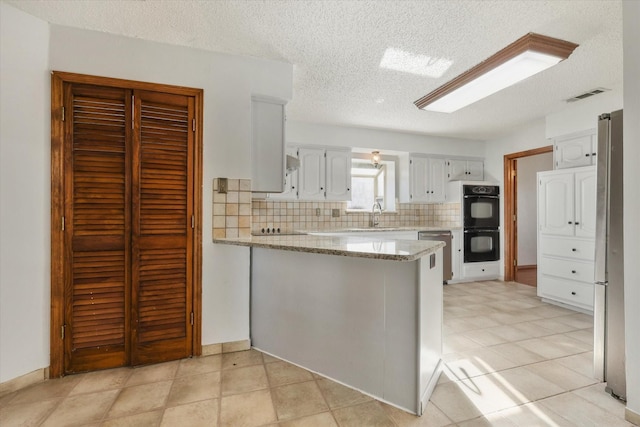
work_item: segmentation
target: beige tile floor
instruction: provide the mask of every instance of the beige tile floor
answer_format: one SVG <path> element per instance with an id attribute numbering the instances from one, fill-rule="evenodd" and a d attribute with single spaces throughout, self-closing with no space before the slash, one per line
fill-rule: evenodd
<path id="1" fill-rule="evenodd" d="M 190 359 L 133 369 L 125 368 L 71 376 L 42 383 L 0 398 L 0 426 L 248 426 L 312 427 L 317 426 L 581 426 L 631 426 L 623 420 L 624 406 L 606 394 L 603 386 L 591 378 L 592 338 L 592 317 L 543 303 L 535 296 L 535 288 L 514 283 L 489 281 L 450 285 L 444 288 L 445 333 L 444 354 L 446 366 L 423 417 L 418 418 L 309 372 L 254 350 Z"/>

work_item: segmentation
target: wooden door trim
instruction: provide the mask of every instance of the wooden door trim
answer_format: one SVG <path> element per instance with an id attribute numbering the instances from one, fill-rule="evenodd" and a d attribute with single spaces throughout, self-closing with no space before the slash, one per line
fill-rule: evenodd
<path id="1" fill-rule="evenodd" d="M 195 101 L 196 131 L 194 145 L 194 212 L 195 226 L 193 244 L 193 297 L 192 304 L 194 315 L 194 321 L 192 335 L 192 355 L 202 355 L 202 235 L 203 211 L 202 207 L 203 165 L 202 155 L 203 149 L 203 90 L 192 88 L 87 75 L 64 72 L 53 71 L 51 79 L 51 307 L 50 344 L 50 378 L 64 376 L 64 294 L 64 259 L 68 258 L 65 252 L 63 224 L 64 210 L 64 160 L 66 154 L 64 150 L 65 124 L 63 120 L 64 84 L 71 83 L 145 90 L 193 96 Z"/>
<path id="2" fill-rule="evenodd" d="M 517 259 L 517 235 L 513 217 L 516 211 L 517 195 L 517 187 L 516 183 L 517 173 L 517 160 L 521 158 L 552 152 L 554 146 L 550 145 L 534 149 L 504 155 L 504 216 L 505 220 L 504 229 L 504 240 L 505 244 L 504 255 L 504 281 L 514 281 L 516 269 L 513 262 Z"/>

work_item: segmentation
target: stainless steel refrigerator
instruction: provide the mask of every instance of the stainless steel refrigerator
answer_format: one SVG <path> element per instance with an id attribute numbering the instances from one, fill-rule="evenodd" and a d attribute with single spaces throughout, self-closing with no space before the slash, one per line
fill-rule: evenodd
<path id="1" fill-rule="evenodd" d="M 599 116 L 598 129 L 596 229 L 594 324 L 594 364 L 596 377 L 607 382 L 606 391 L 616 398 L 626 400 L 625 358 L 624 301 L 623 201 L 623 110 Z"/>

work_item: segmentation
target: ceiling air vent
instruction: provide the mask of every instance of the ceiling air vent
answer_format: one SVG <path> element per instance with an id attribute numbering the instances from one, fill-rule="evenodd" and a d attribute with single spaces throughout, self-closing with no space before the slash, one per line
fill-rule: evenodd
<path id="1" fill-rule="evenodd" d="M 584 99 L 610 90 L 610 89 L 600 87 L 584 93 L 570 98 L 565 100 L 565 101 L 569 103 L 579 101 Z"/>

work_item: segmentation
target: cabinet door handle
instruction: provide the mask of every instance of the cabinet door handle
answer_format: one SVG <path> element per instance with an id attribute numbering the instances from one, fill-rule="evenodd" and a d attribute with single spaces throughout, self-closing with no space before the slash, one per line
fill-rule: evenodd
<path id="1" fill-rule="evenodd" d="M 577 292 L 573 291 L 572 290 L 571 295 L 575 295 L 574 296 L 577 294 L 575 293 Z"/>
<path id="2" fill-rule="evenodd" d="M 579 225 L 580 223 L 579 222 L 575 222 L 575 225 Z"/>
<path id="3" fill-rule="evenodd" d="M 572 270 L 572 272 L 571 270 L 572 274 L 576 274 L 576 270 Z"/>
<path id="4" fill-rule="evenodd" d="M 568 224 L 573 224 L 573 222 L 572 221 L 568 221 Z"/>
<path id="5" fill-rule="evenodd" d="M 320 190 L 324 190 L 324 188 L 322 187 L 320 187 Z"/>
<path id="6" fill-rule="evenodd" d="M 595 153 L 590 154 L 594 157 L 598 154 L 596 153 Z"/>
<path id="7" fill-rule="evenodd" d="M 347 191 L 350 191 L 350 188 L 347 188 Z"/>
<path id="8" fill-rule="evenodd" d="M 585 155 L 586 157 L 590 157 L 592 155 L 590 153 L 586 153 Z"/>
<path id="9" fill-rule="evenodd" d="M 576 248 L 572 248 L 572 252 L 576 252 L 578 250 Z"/>

